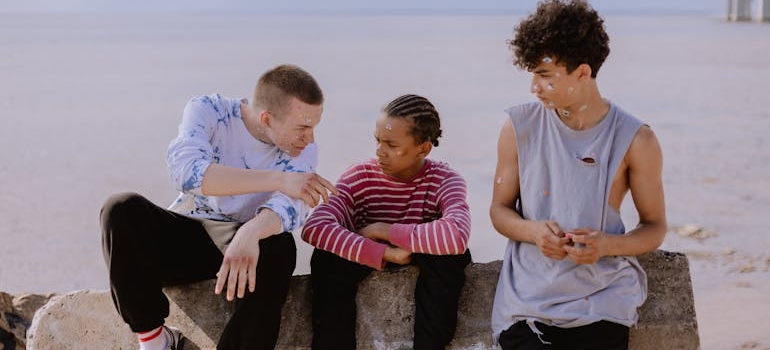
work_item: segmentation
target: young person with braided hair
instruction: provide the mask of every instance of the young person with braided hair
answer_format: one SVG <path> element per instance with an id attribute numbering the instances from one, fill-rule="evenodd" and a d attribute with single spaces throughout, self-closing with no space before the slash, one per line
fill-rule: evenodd
<path id="1" fill-rule="evenodd" d="M 498 157 L 490 214 L 495 228 L 508 240 L 493 307 L 492 326 L 494 335 L 503 350 L 552 349 L 628 349 L 629 327 L 637 322 L 637 309 L 645 301 L 647 290 L 646 276 L 635 256 L 655 250 L 665 238 L 666 220 L 662 180 L 662 152 L 652 128 L 600 95 L 596 76 L 609 51 L 609 41 L 601 17 L 584 1 L 547 0 L 540 3 L 536 12 L 519 23 L 510 46 L 515 55 L 515 65 L 532 73 L 531 91 L 540 101 L 511 107 L 498 140 Z M 623 199 L 630 191 L 639 219 L 638 225 L 627 232 L 619 212 Z"/>
<path id="2" fill-rule="evenodd" d="M 420 270 L 415 291 L 416 313 L 414 327 L 414 350 L 443 349 L 454 337 L 460 290 L 465 281 L 464 270 L 471 260 L 467 246 L 470 233 L 470 215 L 466 197 L 467 188 L 464 179 L 448 165 L 426 158 L 441 136 L 439 113 L 426 98 L 414 95 L 405 95 L 397 98 L 384 107 L 375 128 L 376 158 L 353 165 L 342 174 L 336 185 L 339 194 L 316 208 L 304 226 L 301 238 L 315 247 L 311 260 L 311 277 L 313 292 L 313 350 L 352 350 L 356 348 L 356 296 L 358 284 L 373 271 L 393 266 L 415 264 Z"/>

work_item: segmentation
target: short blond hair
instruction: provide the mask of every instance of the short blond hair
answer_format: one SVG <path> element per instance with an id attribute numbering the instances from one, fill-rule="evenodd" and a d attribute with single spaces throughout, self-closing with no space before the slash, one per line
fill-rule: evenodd
<path id="1" fill-rule="evenodd" d="M 320 87 L 314 78 L 307 72 L 298 66 L 287 64 L 282 64 L 271 69 L 264 73 L 259 79 L 255 88 L 254 97 L 254 103 L 258 106 L 279 115 L 285 112 L 291 97 L 294 97 L 306 104 L 315 105 L 319 105 L 323 104 L 324 97 Z"/>

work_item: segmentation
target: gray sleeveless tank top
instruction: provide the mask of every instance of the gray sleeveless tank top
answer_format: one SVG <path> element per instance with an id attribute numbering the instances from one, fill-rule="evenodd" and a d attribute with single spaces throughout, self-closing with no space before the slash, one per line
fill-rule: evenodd
<path id="1" fill-rule="evenodd" d="M 517 210 L 525 220 L 555 220 L 563 230 L 586 227 L 597 229 L 610 234 L 625 234 L 625 229 L 619 213 L 608 204 L 610 188 L 616 172 L 634 136 L 643 123 L 611 103 L 607 115 L 595 126 L 586 130 L 574 130 L 565 125 L 553 110 L 544 108 L 543 103 L 535 102 L 513 107 L 507 110 L 514 126 L 519 158 L 520 194 Z M 527 321 L 534 332 L 539 333 L 533 321 L 566 328 L 577 327 L 604 320 L 630 326 L 637 322 L 637 308 L 646 300 L 647 288 L 646 275 L 634 256 L 602 257 L 596 264 L 578 265 L 568 259 L 556 260 L 543 256 L 537 245 L 509 240 L 507 245 L 494 301 L 492 320 L 493 335 L 496 343 L 500 334 L 518 321 Z"/>

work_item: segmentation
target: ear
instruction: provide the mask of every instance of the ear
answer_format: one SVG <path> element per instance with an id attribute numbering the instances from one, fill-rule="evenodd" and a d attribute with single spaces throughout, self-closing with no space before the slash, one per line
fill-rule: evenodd
<path id="1" fill-rule="evenodd" d="M 427 142 L 424 142 L 418 146 L 418 157 L 423 158 L 427 157 L 430 152 L 431 152 L 432 148 L 432 143 L 429 141 L 425 141 Z"/>
<path id="2" fill-rule="evenodd" d="M 262 110 L 259 114 L 259 123 L 264 127 L 266 127 L 270 125 L 271 119 L 272 116 L 270 112 L 266 110 Z"/>
<path id="3" fill-rule="evenodd" d="M 580 65 L 579 65 L 577 69 L 578 71 L 578 77 L 581 79 L 588 78 L 586 79 L 591 79 L 592 77 L 592 69 L 589 64 L 584 63 Z"/>

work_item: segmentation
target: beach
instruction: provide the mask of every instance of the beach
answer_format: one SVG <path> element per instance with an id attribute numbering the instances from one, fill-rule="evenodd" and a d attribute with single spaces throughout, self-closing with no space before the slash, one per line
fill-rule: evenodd
<path id="1" fill-rule="evenodd" d="M 325 92 L 324 118 L 314 134 L 320 151 L 318 173 L 333 181 L 352 163 L 374 155 L 373 125 L 383 105 L 400 94 L 415 93 L 428 97 L 441 112 L 444 135 L 431 157 L 448 163 L 466 177 L 473 223 L 470 246 L 476 263 L 501 259 L 506 241 L 492 227 L 488 214 L 496 157 L 496 143 L 506 107 L 535 100 L 529 92 L 529 75 L 514 68 L 507 44 L 519 15 L 172 15 L 0 14 L 0 109 L 0 163 L 0 292 L 63 293 L 83 289 L 108 289 L 108 280 L 102 256 L 98 218 L 101 205 L 110 194 L 134 190 L 164 207 L 176 197 L 165 166 L 165 151 L 177 128 L 185 102 L 196 95 L 215 93 L 233 97 L 249 97 L 259 74 L 278 63 L 296 63 L 313 74 Z M 613 15 L 605 17 L 612 50 L 597 79 L 603 96 L 648 123 L 657 134 L 664 153 L 664 186 L 670 231 L 661 249 L 686 253 L 690 262 L 702 349 L 770 349 L 770 235 L 763 232 L 770 224 L 770 103 L 766 86 L 770 83 L 770 24 L 727 22 L 715 15 Z M 310 246 L 299 240 L 297 274 L 308 274 Z M 637 224 L 631 197 L 625 199 L 622 212 L 627 229 Z"/>

